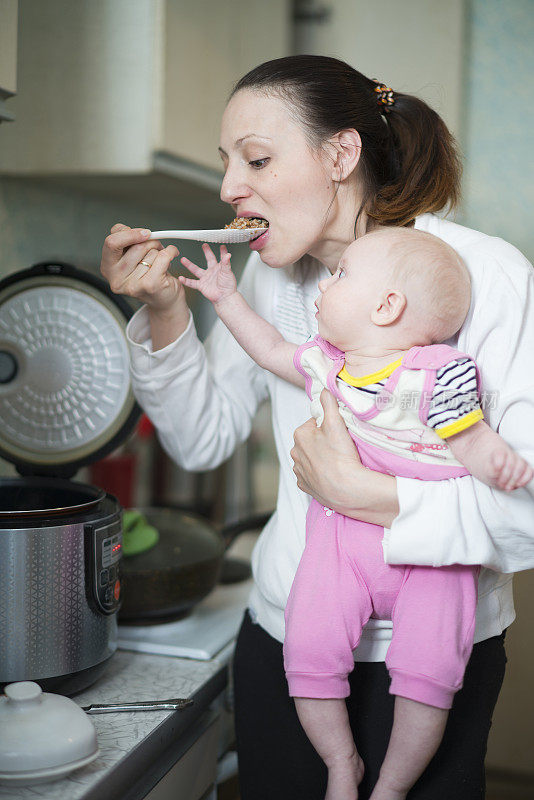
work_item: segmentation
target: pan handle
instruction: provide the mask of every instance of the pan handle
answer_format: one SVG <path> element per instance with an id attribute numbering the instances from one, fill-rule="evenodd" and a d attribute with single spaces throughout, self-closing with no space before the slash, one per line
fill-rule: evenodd
<path id="1" fill-rule="evenodd" d="M 253 531 L 264 527 L 274 513 L 274 509 L 270 511 L 259 514 L 218 527 L 206 515 L 199 512 L 197 507 L 193 504 L 158 504 L 158 508 L 169 509 L 196 514 L 215 527 L 223 538 L 225 542 L 225 549 L 228 549 L 230 546 L 241 533 Z"/>
<path id="2" fill-rule="evenodd" d="M 242 533 L 256 530 L 265 526 L 273 514 L 275 510 L 268 512 L 252 516 L 246 519 L 225 525 L 220 531 L 225 541 L 226 550 L 228 549 L 238 536 Z"/>

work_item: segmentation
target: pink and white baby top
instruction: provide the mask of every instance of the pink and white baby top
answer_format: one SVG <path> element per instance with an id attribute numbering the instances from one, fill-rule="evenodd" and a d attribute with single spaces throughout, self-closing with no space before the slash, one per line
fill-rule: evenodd
<path id="1" fill-rule="evenodd" d="M 458 475 L 468 473 L 455 457 L 445 439 L 484 419 L 478 395 L 479 369 L 469 356 L 445 344 L 412 347 L 402 357 L 375 373 L 357 378 L 350 375 L 345 367 L 344 353 L 320 337 L 316 337 L 297 348 L 294 359 L 295 367 L 306 377 L 306 390 L 311 400 L 311 411 L 319 426 L 322 422 L 323 412 L 319 396 L 325 387 L 337 398 L 341 414 L 353 439 L 369 453 L 377 448 L 389 455 L 388 463 L 391 468 L 381 469 L 392 474 L 419 477 L 423 464 L 430 467 L 425 477 L 440 479 L 440 466 L 447 468 L 442 477 L 451 477 L 450 468 L 458 467 Z M 406 464 L 412 462 L 413 470 Z"/>

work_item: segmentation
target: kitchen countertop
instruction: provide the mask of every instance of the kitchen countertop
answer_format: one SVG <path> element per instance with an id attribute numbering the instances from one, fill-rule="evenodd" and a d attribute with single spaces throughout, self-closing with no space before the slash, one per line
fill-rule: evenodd
<path id="1" fill-rule="evenodd" d="M 0 800 L 31 800 L 38 797 L 47 800 L 138 800 L 146 795 L 194 741 L 199 729 L 213 713 L 209 705 L 223 693 L 228 682 L 228 670 L 235 643 L 235 639 L 211 660 L 199 660 L 118 650 L 111 659 L 105 672 L 95 684 L 72 698 L 80 707 L 94 703 L 125 702 L 181 697 L 193 699 L 193 704 L 179 711 L 123 712 L 91 715 L 97 734 L 100 752 L 94 762 L 57 781 L 24 787 L 0 786 Z M 248 560 L 258 536 L 254 533 L 244 533 L 229 548 L 228 554 Z M 238 589 L 240 599 L 244 587 L 249 592 L 253 584 L 250 580 Z M 223 591 L 234 592 L 235 588 L 228 586 Z"/>
<path id="2" fill-rule="evenodd" d="M 209 705 L 224 689 L 227 683 L 228 664 L 233 648 L 233 642 L 210 661 L 202 661 L 121 651 L 116 652 L 102 677 L 91 687 L 72 698 L 79 706 L 106 702 L 160 699 L 175 697 L 193 698 L 194 704 L 178 711 L 124 712 L 90 715 L 97 731 L 100 753 L 95 761 L 58 781 L 26 787 L 0 786 L 0 800 L 29 800 L 33 798 L 47 798 L 51 800 L 121 800 L 144 796 L 133 786 L 145 777 L 148 769 L 158 779 L 164 775 L 180 754 L 179 744 L 192 735 L 201 718 L 209 711 Z"/>

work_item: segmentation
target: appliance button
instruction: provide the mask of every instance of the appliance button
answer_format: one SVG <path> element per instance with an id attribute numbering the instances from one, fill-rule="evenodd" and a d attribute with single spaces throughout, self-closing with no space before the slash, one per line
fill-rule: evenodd
<path id="1" fill-rule="evenodd" d="M 106 589 L 104 596 L 104 601 L 106 605 L 110 605 L 112 603 L 113 595 L 113 587 L 109 585 Z"/>
<path id="2" fill-rule="evenodd" d="M 109 582 L 112 583 L 116 578 L 116 568 L 113 566 L 112 565 L 109 569 Z"/>
<path id="3" fill-rule="evenodd" d="M 100 586 L 104 586 L 108 583 L 109 579 L 109 574 L 107 569 L 105 569 L 100 572 Z"/>
<path id="4" fill-rule="evenodd" d="M 119 580 L 118 579 L 115 583 L 114 588 L 114 597 L 116 601 L 118 601 L 120 596 L 120 591 L 121 585 Z"/>

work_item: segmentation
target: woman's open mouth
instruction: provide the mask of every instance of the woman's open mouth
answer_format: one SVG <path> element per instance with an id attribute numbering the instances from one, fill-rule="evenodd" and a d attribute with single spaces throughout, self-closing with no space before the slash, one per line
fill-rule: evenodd
<path id="1" fill-rule="evenodd" d="M 269 228 L 269 221 L 256 213 L 244 211 L 241 215 L 237 217 L 229 224 L 225 225 L 225 229 L 232 228 L 236 229 L 259 228 Z M 268 237 L 268 229 L 265 233 L 261 233 L 249 242 L 249 246 L 254 250 L 259 250 L 265 243 Z"/>
<path id="2" fill-rule="evenodd" d="M 265 232 L 261 234 L 257 237 L 249 242 L 249 248 L 253 250 L 259 250 L 263 248 L 267 242 L 269 237 L 270 233 L 269 227 Z"/>

